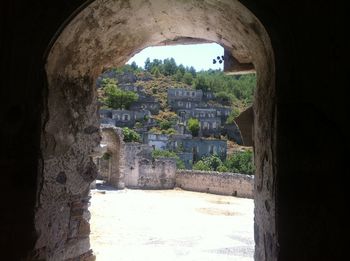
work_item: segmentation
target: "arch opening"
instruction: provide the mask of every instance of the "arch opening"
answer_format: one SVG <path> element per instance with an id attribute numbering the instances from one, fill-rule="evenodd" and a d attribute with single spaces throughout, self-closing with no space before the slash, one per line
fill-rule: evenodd
<path id="1" fill-rule="evenodd" d="M 257 88 L 255 96 L 254 113 L 255 126 L 254 131 L 256 172 L 255 181 L 255 259 L 274 260 L 276 253 L 275 203 L 274 192 L 275 181 L 274 132 L 274 63 L 273 52 L 269 38 L 263 26 L 255 16 L 239 2 L 226 0 L 209 2 L 187 1 L 109 1 L 97 0 L 89 5 L 73 18 L 57 38 L 48 55 L 46 67 L 49 88 L 42 137 L 43 169 L 39 194 L 40 202 L 36 215 L 36 228 L 39 235 L 36 245 L 37 256 L 49 259 L 61 258 L 66 259 L 91 255 L 89 243 L 89 216 L 87 208 L 89 185 L 96 177 L 97 171 L 91 157 L 100 141 L 95 82 L 98 75 L 107 67 L 122 65 L 134 54 L 148 46 L 182 43 L 205 42 L 215 42 L 223 46 L 239 64 L 253 64 L 257 72 Z M 57 174 L 64 172 L 67 178 L 64 186 L 56 182 Z M 269 236 L 272 247 L 266 250 L 264 236 Z"/>

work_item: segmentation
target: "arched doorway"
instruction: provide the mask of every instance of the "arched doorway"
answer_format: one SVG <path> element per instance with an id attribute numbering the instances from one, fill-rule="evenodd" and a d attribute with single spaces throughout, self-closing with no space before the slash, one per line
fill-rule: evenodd
<path id="1" fill-rule="evenodd" d="M 182 43 L 205 42 L 215 42 L 221 44 L 241 64 L 253 63 L 256 70 L 258 87 L 256 93 L 254 108 L 255 130 L 254 128 L 256 174 L 255 213 L 255 223 L 256 259 L 274 260 L 276 253 L 275 200 L 275 178 L 274 136 L 275 112 L 274 63 L 272 47 L 268 36 L 263 26 L 255 16 L 239 2 L 230 0 L 201 2 L 195 1 L 146 1 L 140 0 L 128 1 L 96 0 L 86 7 L 66 25 L 54 43 L 47 59 L 46 69 L 48 80 L 48 98 L 42 136 L 43 158 L 42 186 L 39 192 L 41 203 L 36 214 L 37 218 L 36 228 L 40 235 L 36 245 L 37 256 L 48 259 L 61 258 L 65 259 L 89 255 L 87 196 L 89 184 L 96 177 L 96 168 L 91 159 L 92 152 L 99 142 L 95 80 L 104 67 L 117 66 L 126 62 L 131 55 L 148 46 Z M 59 173 L 66 176 L 66 182 L 62 184 L 55 182 Z M 271 247 L 264 247 L 266 234 Z"/>

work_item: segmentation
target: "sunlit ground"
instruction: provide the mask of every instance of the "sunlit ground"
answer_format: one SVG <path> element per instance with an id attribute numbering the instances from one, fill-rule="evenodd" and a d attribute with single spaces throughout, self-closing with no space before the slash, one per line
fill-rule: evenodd
<path id="1" fill-rule="evenodd" d="M 253 260 L 254 249 L 253 228 L 253 211 L 254 205 L 253 200 L 176 190 L 149 191 L 141 190 L 110 190 L 94 189 L 92 193 L 91 205 L 90 210 L 92 215 L 91 224 L 91 244 L 98 261 L 151 261 L 159 260 L 196 261 Z"/>

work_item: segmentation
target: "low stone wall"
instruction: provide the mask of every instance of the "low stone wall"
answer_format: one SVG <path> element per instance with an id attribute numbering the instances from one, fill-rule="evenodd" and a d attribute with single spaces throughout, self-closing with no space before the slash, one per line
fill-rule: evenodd
<path id="1" fill-rule="evenodd" d="M 253 198 L 254 182 L 254 177 L 252 176 L 240 174 L 212 172 L 192 170 L 177 170 L 176 175 L 176 185 L 181 188 L 185 190 L 200 192 L 204 192 L 222 195 L 227 195 L 248 198 Z"/>

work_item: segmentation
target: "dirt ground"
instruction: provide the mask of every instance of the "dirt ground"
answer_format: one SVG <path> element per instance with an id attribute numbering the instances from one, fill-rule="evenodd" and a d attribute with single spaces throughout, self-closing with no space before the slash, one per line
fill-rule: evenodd
<path id="1" fill-rule="evenodd" d="M 253 260 L 254 250 L 253 227 L 253 211 L 254 205 L 253 200 L 238 198 L 177 190 L 114 190 L 103 186 L 91 191 L 91 244 L 98 261 L 156 261 L 160 260 L 173 261 L 212 261 Z"/>

